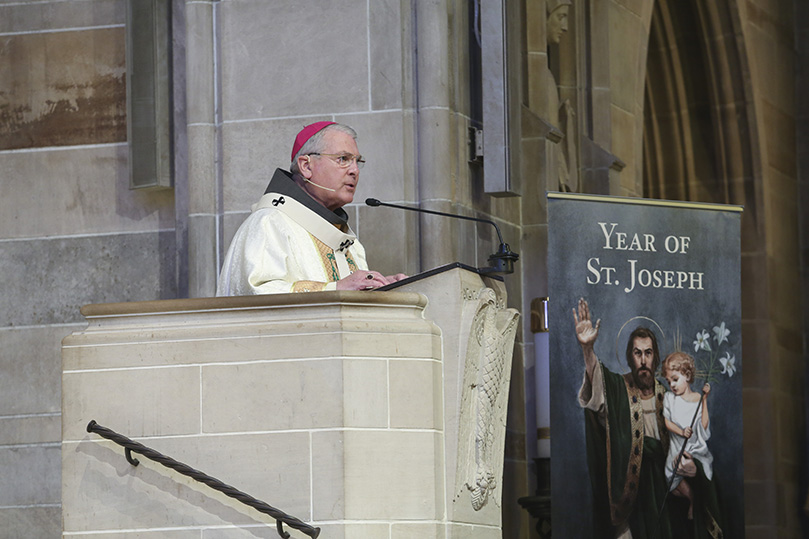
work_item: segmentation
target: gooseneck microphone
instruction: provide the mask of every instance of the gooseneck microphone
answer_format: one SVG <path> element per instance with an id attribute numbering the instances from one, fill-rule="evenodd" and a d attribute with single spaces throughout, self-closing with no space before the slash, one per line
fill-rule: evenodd
<path id="1" fill-rule="evenodd" d="M 485 268 L 479 268 L 478 271 L 484 274 L 509 274 L 513 273 L 513 263 L 518 260 L 520 255 L 511 251 L 509 245 L 504 242 L 501 232 L 497 224 L 490 220 L 430 210 L 407 206 L 392 204 L 383 202 L 375 198 L 366 198 L 366 205 L 374 207 L 383 206 L 429 214 L 484 223 L 494 226 L 499 240 L 499 245 L 498 252 L 490 255 L 488 259 L 493 266 Z"/>

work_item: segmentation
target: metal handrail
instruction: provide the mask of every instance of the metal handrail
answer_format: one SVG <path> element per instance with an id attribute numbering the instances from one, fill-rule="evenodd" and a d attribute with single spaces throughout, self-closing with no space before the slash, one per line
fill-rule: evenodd
<path id="1" fill-rule="evenodd" d="M 238 501 L 272 517 L 276 520 L 277 531 L 282 538 L 289 539 L 290 535 L 283 528 L 283 524 L 300 531 L 312 538 L 316 539 L 320 533 L 320 528 L 312 526 L 245 493 L 183 463 L 179 462 L 110 429 L 97 424 L 96 420 L 91 420 L 87 426 L 87 432 L 95 433 L 124 447 L 126 460 L 135 467 L 140 462 L 131 456 L 131 452 L 135 452 L 141 455 L 206 485 Z"/>

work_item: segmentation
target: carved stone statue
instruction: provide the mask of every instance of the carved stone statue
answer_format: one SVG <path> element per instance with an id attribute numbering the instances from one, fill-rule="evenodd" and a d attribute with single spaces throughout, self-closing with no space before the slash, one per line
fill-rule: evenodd
<path id="1" fill-rule="evenodd" d="M 472 316 L 467 345 L 464 371 L 458 458 L 458 473 L 456 477 L 456 499 L 460 499 L 460 493 L 468 491 L 473 511 L 479 511 L 486 505 L 498 486 L 498 479 L 502 477 L 508 391 L 514 342 L 520 314 L 514 309 L 509 309 L 499 302 L 494 289 L 483 287 L 476 291 L 468 291 L 465 295 L 464 316 Z M 499 496 L 495 496 L 496 503 L 500 503 Z"/>
<path id="2" fill-rule="evenodd" d="M 555 77 L 549 68 L 546 79 L 548 86 L 547 96 L 549 100 L 548 107 L 549 121 L 563 132 L 565 137 L 557 146 L 557 160 L 559 190 L 567 192 L 579 192 L 578 162 L 577 155 L 577 133 L 575 117 L 575 111 L 568 98 L 560 102 L 559 91 Z M 548 46 L 559 45 L 562 36 L 568 29 L 569 10 L 572 5 L 572 0 L 546 0 L 547 21 L 546 26 L 547 42 Z"/>

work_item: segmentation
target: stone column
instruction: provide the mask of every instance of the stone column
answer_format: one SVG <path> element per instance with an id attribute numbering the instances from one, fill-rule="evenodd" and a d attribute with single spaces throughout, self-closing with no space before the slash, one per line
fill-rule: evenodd
<path id="1" fill-rule="evenodd" d="M 190 1 L 186 1 L 186 29 L 187 35 L 186 63 L 187 101 L 188 180 L 188 294 L 192 297 L 214 296 L 219 263 L 223 250 L 222 228 L 221 224 L 222 206 L 221 190 L 222 186 L 221 112 L 221 107 L 217 107 L 218 91 L 216 20 L 217 1 Z"/>

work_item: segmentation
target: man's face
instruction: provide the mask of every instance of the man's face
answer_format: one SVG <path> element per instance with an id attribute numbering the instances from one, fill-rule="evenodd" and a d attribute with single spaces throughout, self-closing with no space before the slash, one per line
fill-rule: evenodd
<path id="1" fill-rule="evenodd" d="M 308 183 L 304 183 L 304 189 L 317 201 L 330 210 L 334 210 L 352 202 L 358 181 L 359 171 L 356 161 L 352 161 L 350 165 L 344 168 L 339 166 L 335 157 L 324 155 L 312 155 L 304 162 L 299 162 L 299 167 L 302 175 L 317 185 L 334 190 L 330 191 Z M 339 131 L 331 130 L 323 135 L 323 150 L 319 153 L 326 154 L 359 156 L 359 151 L 356 142 L 352 136 Z"/>
<path id="2" fill-rule="evenodd" d="M 552 12 L 548 17 L 546 30 L 548 43 L 558 44 L 560 41 L 562 36 L 568 29 L 568 21 L 569 5 L 562 5 Z"/>
<path id="3" fill-rule="evenodd" d="M 632 352 L 633 366 L 632 370 L 636 382 L 641 389 L 652 388 L 654 379 L 652 369 L 654 362 L 654 355 L 652 339 L 647 337 L 646 338 L 636 337 L 634 340 Z"/>

